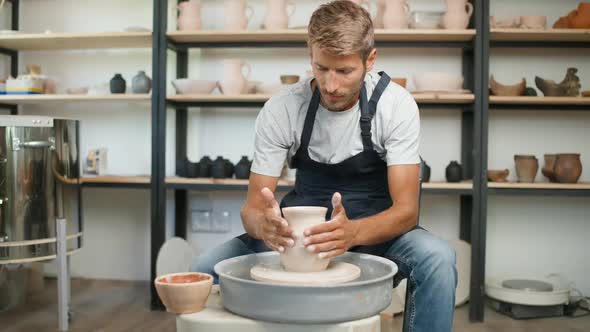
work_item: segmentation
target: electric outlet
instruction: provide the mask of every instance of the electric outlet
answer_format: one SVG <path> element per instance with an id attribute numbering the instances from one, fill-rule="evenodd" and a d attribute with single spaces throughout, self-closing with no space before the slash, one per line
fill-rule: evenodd
<path id="1" fill-rule="evenodd" d="M 211 214 L 211 210 L 191 210 L 191 228 L 193 232 L 210 232 L 212 229 Z"/>

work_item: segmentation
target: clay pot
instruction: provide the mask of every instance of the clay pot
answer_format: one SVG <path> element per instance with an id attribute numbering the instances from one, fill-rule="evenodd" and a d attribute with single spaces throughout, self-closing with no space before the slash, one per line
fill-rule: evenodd
<path id="1" fill-rule="evenodd" d="M 545 29 L 546 27 L 547 17 L 545 16 L 521 16 L 520 23 L 520 28 L 525 29 Z"/>
<path id="2" fill-rule="evenodd" d="M 233 176 L 235 167 L 233 163 L 227 159 L 223 159 L 225 160 L 225 177 L 228 178 L 232 178 Z"/>
<path id="3" fill-rule="evenodd" d="M 518 28 L 520 25 L 520 17 L 510 17 L 498 18 L 494 16 L 490 16 L 489 23 L 490 21 L 490 28 Z"/>
<path id="4" fill-rule="evenodd" d="M 151 79 L 146 75 L 145 71 L 139 71 L 137 75 L 132 78 L 132 92 L 137 94 L 140 93 L 148 93 L 151 89 Z"/>
<path id="5" fill-rule="evenodd" d="M 281 75 L 280 78 L 281 83 L 284 84 L 294 84 L 298 82 L 300 78 L 299 75 Z"/>
<path id="6" fill-rule="evenodd" d="M 581 94 L 583 97 L 590 97 L 590 90 L 585 90 L 587 91 L 582 91 Z"/>
<path id="7" fill-rule="evenodd" d="M 429 182 L 431 174 L 431 169 L 429 165 L 428 166 L 425 160 L 423 166 L 424 167 L 422 177 L 422 182 Z"/>
<path id="8" fill-rule="evenodd" d="M 235 169 L 235 177 L 238 179 L 248 179 L 250 174 L 251 163 L 252 162 L 248 160 L 247 156 L 242 156 L 239 162 L 236 164 Z"/>
<path id="9" fill-rule="evenodd" d="M 199 0 L 190 0 L 178 3 L 179 14 L 177 22 L 179 31 L 201 30 L 201 4 Z"/>
<path id="10" fill-rule="evenodd" d="M 445 175 L 447 182 L 459 182 L 461 181 L 463 177 L 462 170 L 462 166 L 456 161 L 451 161 L 449 165 L 446 167 L 445 171 Z"/>
<path id="11" fill-rule="evenodd" d="M 405 0 L 386 0 L 385 5 L 385 9 L 383 17 L 383 27 L 386 29 L 403 29 L 408 28 L 409 24 L 409 6 Z"/>
<path id="12" fill-rule="evenodd" d="M 581 175 L 582 171 L 582 165 L 580 159 L 580 154 L 571 153 L 569 154 L 558 154 L 555 162 L 554 175 L 557 182 L 564 183 L 577 183 Z"/>
<path id="13" fill-rule="evenodd" d="M 446 29 L 465 29 L 468 27 L 470 18 L 473 13 L 473 5 L 465 0 L 446 0 L 447 10 L 442 19 L 442 26 Z"/>
<path id="14" fill-rule="evenodd" d="M 590 29 L 590 2 L 583 2 L 579 4 L 577 9 L 569 13 L 567 17 L 568 25 L 569 28 L 578 29 Z"/>
<path id="15" fill-rule="evenodd" d="M 505 170 L 488 170 L 487 173 L 487 177 L 489 181 L 496 182 L 507 182 L 507 178 L 509 174 L 509 170 L 507 169 L 503 169 Z"/>
<path id="16" fill-rule="evenodd" d="M 307 229 L 313 226 L 324 223 L 326 218 L 327 208 L 315 206 L 298 206 L 296 207 L 287 207 L 282 209 L 283 214 L 293 232 L 293 236 L 295 243 L 293 247 L 285 247 L 285 251 L 280 254 L 281 263 L 284 269 L 288 271 L 301 272 L 311 272 L 322 271 L 326 269 L 331 259 L 319 259 L 317 253 L 309 253 L 303 243 L 304 237 L 303 232 Z"/>
<path id="17" fill-rule="evenodd" d="M 209 157 L 210 156 L 203 156 L 199 162 L 199 177 L 204 178 L 206 178 L 211 177 L 212 161 Z"/>
<path id="18" fill-rule="evenodd" d="M 526 81 L 524 77 L 519 84 L 512 85 L 503 85 L 499 83 L 495 80 L 493 75 L 491 75 L 490 80 L 490 89 L 492 94 L 498 96 L 521 96 L 524 94 L 526 87 Z"/>
<path id="19" fill-rule="evenodd" d="M 126 82 L 121 75 L 121 74 L 118 73 L 114 75 L 114 76 L 110 81 L 110 92 L 114 94 L 122 94 L 126 92 Z"/>
<path id="20" fill-rule="evenodd" d="M 198 162 L 191 162 L 191 161 L 187 159 L 186 162 L 186 176 L 189 178 L 195 178 L 199 177 L 199 173 L 200 165 Z"/>
<path id="21" fill-rule="evenodd" d="M 179 314 L 186 314 L 198 312 L 204 309 L 208 297 L 211 291 L 213 280 L 211 275 L 204 273 L 191 272 L 189 273 L 177 273 L 169 274 L 159 277 L 154 280 L 155 287 L 159 296 L 166 308 L 168 312 Z"/>
<path id="22" fill-rule="evenodd" d="M 284 0 L 266 0 L 267 12 L 264 21 L 264 26 L 266 30 L 279 30 L 288 28 L 289 18 L 294 14 L 295 10 L 295 5 L 293 2 Z"/>
<path id="23" fill-rule="evenodd" d="M 407 80 L 406 78 L 391 78 L 391 81 L 405 88 L 406 88 Z"/>
<path id="24" fill-rule="evenodd" d="M 246 0 L 225 0 L 224 5 L 224 30 L 229 31 L 236 31 L 245 30 L 248 24 L 254 13 L 253 8 L 246 4 Z"/>
<path id="25" fill-rule="evenodd" d="M 514 158 L 515 162 L 516 174 L 519 182 L 526 183 L 530 183 L 534 182 L 538 169 L 538 162 L 537 158 L 533 155 L 515 155 Z"/>
<path id="26" fill-rule="evenodd" d="M 576 74 L 578 70 L 572 67 L 573 68 L 568 68 L 565 76 L 563 80 L 559 84 L 552 80 L 546 80 L 536 76 L 535 79 L 536 86 L 542 91 L 545 96 L 578 96 L 581 85 L 580 84 L 580 79 Z"/>
<path id="27" fill-rule="evenodd" d="M 224 159 L 220 156 L 219 156 L 212 162 L 211 173 L 211 177 L 218 179 L 222 179 L 227 177 L 227 170 L 226 172 L 227 164 L 225 159 Z"/>
<path id="28" fill-rule="evenodd" d="M 240 59 L 228 59 L 223 61 L 223 77 L 219 84 L 220 89 L 223 94 L 228 95 L 237 95 L 246 93 L 248 88 L 247 83 L 251 70 L 251 66 L 244 61 Z M 246 75 L 243 74 L 243 70 L 244 68 L 248 69 Z"/>
<path id="29" fill-rule="evenodd" d="M 555 178 L 554 171 L 555 163 L 557 156 L 556 154 L 545 154 L 544 157 L 544 165 L 542 169 L 542 174 L 549 179 L 550 182 L 557 182 Z"/>
<path id="30" fill-rule="evenodd" d="M 552 27 L 555 29 L 566 29 L 570 26 L 569 25 L 567 17 L 560 17 L 553 25 Z"/>

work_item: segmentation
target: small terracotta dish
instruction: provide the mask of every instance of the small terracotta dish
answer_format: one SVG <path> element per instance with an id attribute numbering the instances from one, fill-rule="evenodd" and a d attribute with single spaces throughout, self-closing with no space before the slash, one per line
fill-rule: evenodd
<path id="1" fill-rule="evenodd" d="M 186 314 L 198 312 L 204 309 L 205 304 L 212 288 L 213 278 L 210 274 L 194 272 L 186 272 L 184 273 L 173 273 L 158 277 L 154 281 L 157 292 L 168 312 L 179 314 Z"/>
<path id="2" fill-rule="evenodd" d="M 488 170 L 487 173 L 488 180 L 494 182 L 507 182 L 507 178 L 509 174 L 509 170 L 507 169 L 503 169 L 505 170 Z"/>

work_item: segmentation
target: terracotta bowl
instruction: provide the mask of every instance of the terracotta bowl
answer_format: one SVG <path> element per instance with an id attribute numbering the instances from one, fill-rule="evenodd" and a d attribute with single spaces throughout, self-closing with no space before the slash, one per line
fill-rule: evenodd
<path id="1" fill-rule="evenodd" d="M 159 296 L 166 308 L 168 312 L 179 314 L 185 314 L 198 312 L 204 309 L 205 304 L 212 288 L 213 278 L 210 274 L 194 272 L 186 273 L 174 273 L 161 276 L 155 279 L 155 287 Z"/>
<path id="2" fill-rule="evenodd" d="M 585 90 L 587 91 L 582 91 L 581 94 L 583 97 L 590 97 L 590 90 Z"/>
<path id="3" fill-rule="evenodd" d="M 247 93 L 250 94 L 256 94 L 258 91 L 259 87 L 261 84 L 261 82 L 259 81 L 247 81 Z"/>
<path id="4" fill-rule="evenodd" d="M 299 75 L 281 75 L 280 78 L 282 84 L 294 84 L 298 82 L 299 82 L 300 78 Z"/>
<path id="5" fill-rule="evenodd" d="M 507 169 L 503 169 L 505 170 L 488 170 L 487 173 L 488 180 L 494 182 L 507 182 L 507 178 L 509 174 L 509 170 Z"/>
<path id="6" fill-rule="evenodd" d="M 414 81 L 416 90 L 425 91 L 440 91 L 457 90 L 461 90 L 463 86 L 463 77 L 460 75 L 454 75 L 445 73 L 435 72 L 424 72 L 426 73 L 414 74 Z"/>
<path id="7" fill-rule="evenodd" d="M 547 24 L 547 16 L 521 16 L 520 19 L 520 28 L 523 29 L 545 29 Z"/>
<path id="8" fill-rule="evenodd" d="M 391 81 L 405 88 L 406 86 L 407 80 L 406 78 L 402 78 L 394 77 L 395 78 L 391 78 Z"/>
<path id="9" fill-rule="evenodd" d="M 184 78 L 180 79 L 172 80 L 172 84 L 176 90 L 176 94 L 210 94 L 217 87 L 218 83 L 217 81 L 202 80 L 197 80 Z"/>

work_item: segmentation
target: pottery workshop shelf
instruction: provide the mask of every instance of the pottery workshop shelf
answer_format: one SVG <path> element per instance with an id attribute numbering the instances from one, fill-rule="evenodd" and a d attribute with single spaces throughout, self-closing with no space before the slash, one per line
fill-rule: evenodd
<path id="1" fill-rule="evenodd" d="M 590 111 L 590 97 L 544 97 L 522 96 L 517 97 L 495 96 L 490 96 L 490 109 L 520 109 L 543 110 L 575 110 Z"/>
<path id="2" fill-rule="evenodd" d="M 546 195 L 569 196 L 590 196 L 590 183 L 578 183 L 574 184 L 554 183 L 525 183 L 503 182 L 488 182 L 488 190 L 490 194 L 505 195 Z"/>
<path id="3" fill-rule="evenodd" d="M 81 49 L 97 49 L 120 48 L 151 48 L 152 40 L 152 36 L 151 32 L 106 32 L 104 33 L 75 33 L 19 34 L 21 33 L 0 36 L 0 48 L 10 50 L 20 51 L 35 50 L 58 50 Z"/>
<path id="4" fill-rule="evenodd" d="M 196 94 L 190 95 L 174 95 L 167 98 L 168 102 L 173 106 L 178 107 L 198 107 L 215 106 L 219 107 L 226 106 L 262 106 L 270 97 L 270 95 L 257 94 L 228 96 L 224 95 Z M 473 94 L 448 94 L 426 93 L 412 94 L 419 105 L 427 105 L 430 107 L 455 107 L 459 105 L 465 105 L 473 103 L 475 98 Z"/>
<path id="5" fill-rule="evenodd" d="M 197 32 L 177 31 L 167 33 L 169 44 L 172 48 L 203 47 L 262 46 L 266 47 L 297 46 L 306 46 L 307 31 L 303 29 L 288 29 L 281 31 L 268 31 L 264 30 L 256 31 L 231 32 L 219 31 L 201 31 Z M 378 29 L 374 31 L 376 44 L 386 44 L 390 46 L 410 44 L 429 46 L 459 46 L 474 40 L 475 30 L 471 29 L 466 30 L 418 29 L 388 30 Z"/>
<path id="6" fill-rule="evenodd" d="M 9 104 L 43 104 L 52 103 L 75 102 L 150 102 L 151 94 L 114 94 L 101 96 L 87 95 L 71 95 L 67 94 L 61 95 L 55 94 L 38 94 L 36 95 L 0 95 L 0 103 Z"/>
<path id="7" fill-rule="evenodd" d="M 590 47 L 590 30 L 586 29 L 542 29 L 536 30 L 514 29 L 491 29 L 490 33 L 491 41 L 491 46 L 502 47 L 502 46 L 513 47 Z"/>
<path id="8" fill-rule="evenodd" d="M 81 181 L 84 187 L 100 187 L 123 188 L 148 188 L 150 185 L 150 176 L 84 176 Z"/>
<path id="9" fill-rule="evenodd" d="M 248 180 L 232 179 L 193 178 L 174 177 L 166 177 L 166 186 L 171 189 L 206 190 L 216 191 L 217 190 L 247 190 L 248 184 Z M 455 194 L 468 195 L 472 193 L 472 182 L 470 181 L 456 183 L 440 182 L 429 182 L 423 184 L 423 189 L 425 193 L 436 194 Z M 279 180 L 277 189 L 285 191 L 292 189 L 293 182 L 289 181 Z"/>

